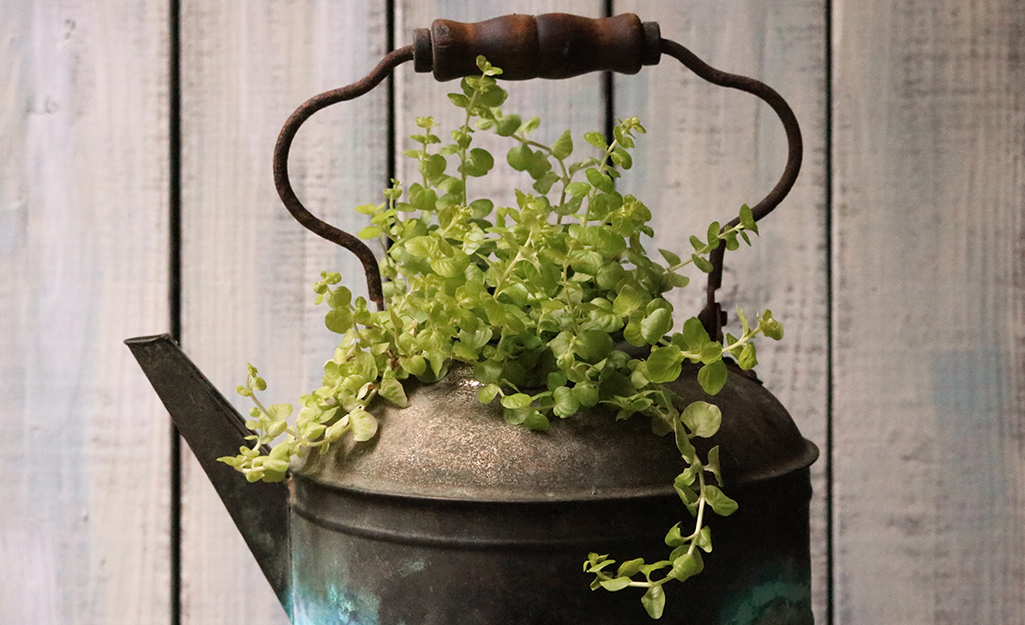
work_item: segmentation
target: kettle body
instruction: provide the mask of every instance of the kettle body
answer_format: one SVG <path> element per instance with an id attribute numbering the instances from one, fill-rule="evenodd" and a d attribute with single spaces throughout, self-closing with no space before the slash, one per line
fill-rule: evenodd
<path id="1" fill-rule="evenodd" d="M 656 562 L 669 552 L 663 541 L 666 530 L 678 521 L 684 529 L 693 521 L 671 486 L 683 466 L 671 437 L 657 437 L 641 417 L 616 423 L 613 414 L 595 410 L 553 423 L 550 432 L 537 433 L 505 423 L 499 407 L 480 405 L 469 369 L 455 368 L 437 384 L 408 384 L 409 407 L 379 406 L 380 431 L 373 441 L 345 444 L 295 465 L 285 484 L 250 484 L 214 458 L 234 452 L 243 441 L 242 419 L 167 336 L 132 339 L 128 343 L 224 501 L 295 625 L 354 623 L 369 625 L 574 624 L 586 622 L 615 625 L 652 622 L 639 603 L 640 589 L 593 593 L 581 566 L 591 550 L 621 560 L 639 557 Z M 811 491 L 808 467 L 818 455 L 814 445 L 802 438 L 788 413 L 758 381 L 733 366 L 725 388 L 712 399 L 702 393 L 694 370 L 688 367 L 671 389 L 682 397 L 707 400 L 720 406 L 724 417 L 719 433 L 703 445 L 718 445 L 726 492 L 740 504 L 733 516 L 707 519 L 716 541 L 702 573 L 682 584 L 670 583 L 664 621 L 714 625 L 811 624 L 808 510 Z"/>

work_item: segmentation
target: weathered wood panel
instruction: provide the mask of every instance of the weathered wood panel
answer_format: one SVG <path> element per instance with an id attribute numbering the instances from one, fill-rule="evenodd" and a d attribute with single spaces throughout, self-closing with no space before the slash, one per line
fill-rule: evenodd
<path id="1" fill-rule="evenodd" d="M 385 52 L 386 36 L 384 2 L 257 1 L 245 2 L 183 2 L 183 237 L 183 345 L 214 383 L 229 394 L 244 379 L 246 362 L 256 364 L 269 381 L 268 401 L 290 402 L 319 385 L 321 364 L 329 358 L 338 339 L 323 327 L 323 310 L 313 307 L 311 285 L 323 270 L 340 270 L 354 286 L 362 283 L 360 267 L 347 252 L 305 231 L 283 208 L 272 185 L 271 153 L 279 129 L 294 108 L 315 93 L 350 83 L 364 75 Z M 183 623 L 285 623 L 285 615 L 197 463 L 190 456 L 183 469 Z M 386 183 L 387 115 L 384 88 L 356 101 L 321 112 L 306 124 L 296 139 L 290 167 L 297 192 L 313 213 L 347 230 L 359 229 L 352 207 L 376 198 Z M 235 395 L 236 406 L 247 411 L 248 405 Z"/>
<path id="2" fill-rule="evenodd" d="M 838 623 L 974 624 L 991 625 L 1025 622 L 1025 342 L 1025 174 L 1025 4 L 1008 0 L 912 2 L 835 1 L 835 150 L 835 405 L 836 612 Z"/>
<path id="3" fill-rule="evenodd" d="M 821 447 L 827 442 L 827 296 L 825 179 L 825 6 L 822 0 L 782 3 L 718 2 L 659 2 L 619 0 L 614 11 L 637 13 L 643 21 L 658 21 L 663 37 L 679 42 L 716 68 L 757 78 L 779 91 L 788 100 L 801 124 L 805 144 L 804 161 L 798 183 L 779 209 L 766 218 L 753 247 L 726 254 L 723 287 L 718 294 L 734 328 L 738 328 L 735 309 L 739 305 L 748 313 L 769 308 L 786 327 L 783 341 L 760 341 L 758 375 L 790 411 L 804 435 Z M 635 170 L 625 173 L 622 186 L 645 202 L 655 215 L 656 246 L 689 253 L 689 235 L 703 236 L 711 220 L 731 220 L 744 202 L 752 206 L 772 188 L 782 173 L 787 156 L 786 137 L 772 109 L 753 96 L 706 83 L 670 57 L 664 56 L 659 65 L 632 76 L 615 76 L 615 117 L 639 116 L 650 134 L 641 139 L 635 158 Z M 826 614 L 826 459 L 822 456 L 813 467 L 812 543 L 814 612 L 821 623 Z M 696 315 L 704 305 L 705 275 L 694 270 L 691 285 L 672 295 L 680 316 Z"/>
<path id="4" fill-rule="evenodd" d="M 6 439 L 0 461 L 0 622 L 48 625 L 169 624 L 169 424 L 159 403 L 122 341 L 128 337 L 165 330 L 168 322 L 167 8 L 165 2 L 105 3 L 49 1 L 0 5 L 0 200 L 0 396 L 5 401 L 0 420 Z"/>

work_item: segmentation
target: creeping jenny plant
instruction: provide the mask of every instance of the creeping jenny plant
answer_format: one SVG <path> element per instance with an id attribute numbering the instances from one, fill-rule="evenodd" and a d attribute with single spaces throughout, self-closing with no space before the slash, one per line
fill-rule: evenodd
<path id="1" fill-rule="evenodd" d="M 253 448 L 242 447 L 238 456 L 221 458 L 253 481 L 283 480 L 291 459 L 315 448 L 323 453 L 346 435 L 363 442 L 376 436 L 378 425 L 370 404 L 378 397 L 400 407 L 407 405 L 403 379 L 432 382 L 444 377 L 453 361 L 472 364 L 481 403 L 500 402 L 508 423 L 544 432 L 554 420 L 600 405 L 620 419 L 648 417 L 656 435 L 673 435 L 684 466 L 673 485 L 694 521 L 673 525 L 664 538 L 670 553 L 661 561 L 633 559 L 619 562 L 592 552 L 582 566 L 594 578 L 591 589 L 643 588 L 642 604 L 651 617 L 660 618 L 666 600 L 663 586 L 672 580 L 683 581 L 703 570 L 701 551 L 712 551 L 706 514 L 730 515 L 738 505 L 722 491 L 717 446 L 700 459 L 691 439 L 715 435 L 722 419 L 718 407 L 700 400 L 680 409 L 681 399 L 663 385 L 679 378 L 684 360 L 701 364 L 697 379 L 706 393 L 716 395 L 727 380 L 724 354 L 731 354 L 743 369 L 756 365 L 755 335 L 782 338 L 781 326 L 767 310 L 750 322 L 738 309 L 741 333 L 715 342 L 695 316 L 674 331 L 673 307 L 662 295 L 689 282 L 681 272 L 689 264 L 710 272 L 709 253 L 721 244 L 732 250 L 758 230 L 748 207 L 741 207 L 739 225 L 728 229 L 712 222 L 704 238 L 690 237 L 693 249 L 687 258 L 661 249 L 662 263 L 648 257 L 641 237 L 652 236 L 651 213 L 639 199 L 616 191 L 615 179 L 632 166 L 631 148 L 644 128 L 636 117 L 616 125 L 611 142 L 595 131 L 584 135 L 593 155 L 571 161 L 575 146 L 568 130 L 549 146 L 529 137 L 540 121 L 502 112 L 507 94 L 493 78 L 502 72 L 479 56 L 481 76 L 462 79 L 462 92 L 448 95 L 465 114 L 464 123 L 444 143 L 432 117 L 417 118 L 416 148 L 404 153 L 418 164 L 419 179 L 404 189 L 397 181 L 383 193 L 387 201 L 355 208 L 372 218 L 360 237 L 383 240 L 387 251 L 380 264 L 387 309 L 372 313 L 363 297 L 354 298 L 337 273 L 325 272 L 314 286 L 317 303 L 327 303 L 326 327 L 343 336 L 332 358 L 324 366 L 323 386 L 302 397 L 295 424 L 288 422 L 294 408 L 287 404 L 264 405 L 255 394 L 267 387 L 253 365 L 238 392 L 256 402 L 248 422 Z M 473 180 L 487 175 L 496 164 L 492 154 L 473 145 L 474 134 L 487 131 L 509 139 L 508 165 L 533 179 L 531 191 L 515 190 L 516 206 L 502 207 L 472 194 Z M 649 350 L 633 357 L 616 347 L 623 341 Z M 259 450 L 284 435 L 266 456 Z"/>

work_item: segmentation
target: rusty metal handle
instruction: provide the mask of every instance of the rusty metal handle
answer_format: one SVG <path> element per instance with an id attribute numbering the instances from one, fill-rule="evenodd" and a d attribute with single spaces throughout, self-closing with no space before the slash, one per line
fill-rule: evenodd
<path id="1" fill-rule="evenodd" d="M 301 125 L 319 110 L 336 103 L 353 99 L 365 94 L 383 81 L 395 67 L 413 59 L 413 46 L 407 46 L 389 53 L 367 76 L 353 84 L 316 95 L 299 106 L 285 122 L 274 147 L 273 168 L 275 186 L 284 205 L 299 223 L 316 234 L 353 252 L 362 263 L 367 280 L 369 298 L 380 308 L 384 309 L 382 283 L 376 258 L 370 248 L 356 237 L 317 218 L 306 209 L 296 195 L 291 185 L 288 172 L 288 158 L 292 142 Z"/>
<path id="2" fill-rule="evenodd" d="M 721 71 L 708 65 L 683 46 L 670 40 L 662 39 L 661 46 L 662 52 L 675 58 L 701 78 L 716 85 L 740 90 L 752 94 L 766 102 L 777 115 L 784 127 L 788 143 L 788 158 L 781 178 L 769 193 L 751 209 L 754 220 L 758 221 L 779 205 L 793 187 L 801 166 L 803 155 L 803 141 L 799 125 L 791 108 L 779 93 L 767 85 L 755 79 Z M 710 336 L 715 340 L 723 340 L 722 328 L 728 318 L 715 299 L 715 291 L 721 287 L 725 249 L 725 245 L 721 245 L 711 253 L 710 258 L 713 268 L 709 275 L 706 294 L 706 306 L 699 316 Z M 739 224 L 739 217 L 735 217 L 723 227 L 729 228 Z"/>
<path id="3" fill-rule="evenodd" d="M 775 90 L 754 79 L 724 72 L 709 66 L 680 44 L 660 37 L 658 23 L 642 23 L 635 14 L 596 19 L 564 14 L 547 14 L 538 16 L 511 15 L 471 24 L 436 19 L 431 28 L 415 30 L 415 43 L 390 53 L 366 77 L 351 85 L 319 94 L 301 105 L 286 122 L 280 134 L 274 151 L 274 179 L 280 198 L 294 217 L 309 230 L 353 252 L 360 259 L 366 274 L 370 299 L 376 302 L 379 309 L 384 309 L 381 279 L 376 259 L 368 246 L 355 237 L 311 215 L 298 200 L 289 181 L 287 163 L 290 146 L 301 124 L 316 112 L 332 104 L 361 96 L 377 85 L 398 65 L 413 59 L 416 72 L 432 72 L 438 81 L 477 74 L 476 57 L 482 54 L 503 71 L 502 79 L 566 78 L 594 71 L 638 72 L 643 65 L 656 65 L 663 53 L 675 58 L 705 81 L 751 93 L 770 105 L 784 126 L 788 142 L 788 159 L 782 176 L 768 195 L 751 208 L 755 221 L 772 211 L 792 189 L 800 168 L 803 150 L 800 129 L 791 108 Z M 715 291 L 721 286 L 725 245 L 720 245 L 710 256 L 713 269 L 709 276 L 706 307 L 699 315 L 711 337 L 721 339 L 726 316 L 715 299 Z M 736 226 L 740 218 L 733 218 L 725 227 Z"/>
<path id="4" fill-rule="evenodd" d="M 502 78 L 506 80 L 523 80 L 536 78 L 561 79 L 596 71 L 611 71 L 635 75 L 643 65 L 657 64 L 661 53 L 659 28 L 656 22 L 642 23 L 635 14 L 626 14 L 605 18 L 591 18 L 561 13 L 551 13 L 538 16 L 510 15 L 475 23 L 465 23 L 441 19 L 434 21 L 430 29 L 414 30 L 415 72 L 433 72 L 436 81 L 444 81 L 480 73 L 474 59 L 482 54 L 494 65 L 503 69 Z"/>

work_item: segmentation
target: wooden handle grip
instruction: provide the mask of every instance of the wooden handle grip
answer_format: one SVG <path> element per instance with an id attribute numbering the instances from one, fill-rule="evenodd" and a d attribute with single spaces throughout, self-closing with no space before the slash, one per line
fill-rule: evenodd
<path id="1" fill-rule="evenodd" d="M 416 72 L 431 72 L 439 82 L 479 74 L 475 59 L 482 54 L 494 65 L 503 69 L 502 79 L 523 80 L 536 78 L 561 79 L 596 71 L 612 71 L 628 74 L 636 74 L 643 65 L 656 65 L 661 54 L 659 26 L 654 22 L 642 23 L 634 13 L 598 19 L 559 13 L 551 13 L 538 16 L 510 15 L 475 23 L 465 23 L 448 20 L 435 20 L 430 29 L 415 30 L 414 63 Z"/>

